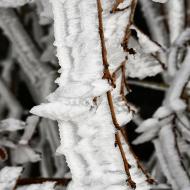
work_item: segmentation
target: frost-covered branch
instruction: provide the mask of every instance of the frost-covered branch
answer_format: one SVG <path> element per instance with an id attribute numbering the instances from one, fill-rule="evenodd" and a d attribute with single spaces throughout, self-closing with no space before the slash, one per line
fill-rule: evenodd
<path id="1" fill-rule="evenodd" d="M 131 12 L 124 9 L 123 11 L 109 12 L 113 9 L 114 1 L 79 1 L 63 1 L 57 0 L 52 2 L 54 15 L 55 41 L 57 48 L 57 54 L 61 68 L 61 77 L 57 80 L 59 87 L 48 99 L 50 103 L 33 108 L 32 112 L 58 121 L 61 140 L 61 145 L 58 149 L 58 152 L 64 154 L 72 174 L 72 181 L 69 185 L 68 189 L 126 189 L 127 185 L 132 187 L 136 187 L 142 189 L 149 189 L 143 172 L 137 167 L 137 163 L 129 147 L 125 142 L 121 126 L 130 121 L 132 114 L 120 94 L 120 87 L 123 88 L 123 83 L 119 83 L 122 79 L 122 75 L 118 73 L 114 81 L 111 74 L 125 59 L 125 54 L 120 45 L 125 34 L 123 46 L 127 51 L 127 46 L 130 26 L 132 22 L 132 16 L 134 13 L 135 1 L 132 1 L 131 8 Z M 130 2 L 127 1 L 118 3 L 115 10 L 129 6 Z M 128 25 L 125 23 L 128 19 Z M 79 2 L 80 8 L 77 7 Z M 126 91 L 121 90 L 122 93 Z"/>

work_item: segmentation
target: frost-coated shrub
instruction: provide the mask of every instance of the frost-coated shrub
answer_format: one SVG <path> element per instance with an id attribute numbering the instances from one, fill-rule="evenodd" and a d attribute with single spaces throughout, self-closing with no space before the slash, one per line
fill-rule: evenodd
<path id="1" fill-rule="evenodd" d="M 185 190 L 190 188 L 189 171 L 189 144 L 190 140 L 189 101 L 190 52 L 189 43 L 190 36 L 189 21 L 190 2 L 184 0 L 52 0 L 0 0 L 0 27 L 3 32 L 2 39 L 7 40 L 3 44 L 6 49 L 5 56 L 2 53 L 0 87 L 0 115 L 1 119 L 0 126 L 0 189 L 21 190 L 49 190 L 58 189 L 79 190 L 126 190 L 135 189 L 139 190 L 160 189 Z M 165 94 L 161 104 L 155 99 L 154 113 L 148 113 L 149 118 L 143 116 L 142 112 L 143 108 L 138 105 L 139 100 L 143 101 L 140 94 L 132 92 L 133 87 L 140 87 L 142 93 L 146 88 L 154 92 L 161 91 Z M 133 147 L 147 142 L 155 144 L 153 152 L 149 151 L 149 158 L 144 167 L 133 151 Z M 131 123 L 136 124 L 136 137 L 132 146 L 128 137 L 131 130 Z M 129 102 L 129 95 L 137 98 L 136 102 Z"/>

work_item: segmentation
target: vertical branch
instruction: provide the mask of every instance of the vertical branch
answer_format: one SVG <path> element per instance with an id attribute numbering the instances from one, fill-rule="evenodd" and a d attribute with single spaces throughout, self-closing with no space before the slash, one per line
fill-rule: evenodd
<path id="1" fill-rule="evenodd" d="M 123 149 L 119 134 L 119 130 L 115 135 L 116 142 L 115 140 L 116 145 L 118 145 L 122 158 L 125 164 L 124 165 L 125 171 L 128 177 L 127 181 L 130 186 L 131 187 L 135 189 L 136 187 L 136 183 L 132 180 L 129 170 L 130 166 L 131 167 L 128 162 L 126 158 L 125 153 Z"/>
<path id="2" fill-rule="evenodd" d="M 125 155 L 121 142 L 120 136 L 118 131 L 121 129 L 121 128 L 117 120 L 114 108 L 111 91 L 108 91 L 107 94 L 107 99 L 109 106 L 113 123 L 117 131 L 115 135 L 115 139 L 120 151 L 123 161 L 125 170 L 128 177 L 128 183 L 131 188 L 136 188 L 136 184 L 131 178 L 129 167 L 130 167 Z M 97 0 L 98 15 L 99 25 L 99 32 L 101 44 L 102 50 L 102 58 L 104 69 L 104 76 L 103 78 L 108 75 L 109 75 L 108 80 L 109 82 L 110 77 L 111 77 L 109 69 L 109 65 L 107 59 L 107 52 L 105 43 L 103 26 L 102 11 L 101 0 Z M 113 81 L 113 79 L 110 80 Z"/>
<path id="3" fill-rule="evenodd" d="M 124 51 L 128 52 L 129 51 L 128 44 L 129 39 L 131 35 L 131 30 L 130 28 L 133 23 L 135 11 L 137 3 L 137 0 L 132 0 L 131 3 L 131 11 L 129 17 L 129 21 L 126 28 L 125 33 L 123 40 L 123 43 L 121 44 L 124 50 Z M 133 151 L 128 141 L 128 138 L 126 133 L 124 129 L 122 127 L 121 132 L 122 134 L 126 142 L 126 143 L 129 147 L 130 151 L 133 155 L 136 161 L 138 168 L 141 169 L 141 170 L 146 177 L 148 183 L 153 184 L 155 181 L 151 177 L 145 170 L 141 164 L 138 158 Z M 128 90 L 129 88 L 125 79 L 125 66 L 126 62 L 127 61 L 123 62 L 121 68 L 122 72 L 121 87 L 120 93 L 124 100 L 126 101 L 126 99 L 124 95 L 124 88 L 126 87 Z"/>

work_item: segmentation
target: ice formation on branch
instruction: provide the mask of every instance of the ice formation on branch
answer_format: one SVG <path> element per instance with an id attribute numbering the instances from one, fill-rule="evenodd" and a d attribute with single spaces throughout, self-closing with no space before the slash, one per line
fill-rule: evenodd
<path id="1" fill-rule="evenodd" d="M 134 38 L 130 38 L 129 43 L 131 47 L 135 50 L 135 54 L 129 54 L 128 57 L 128 63 L 126 66 L 126 75 L 132 78 L 137 78 L 142 79 L 149 76 L 154 76 L 163 71 L 163 67 L 160 63 L 158 59 L 156 58 L 155 54 L 163 51 L 161 46 L 158 44 L 152 41 L 149 37 L 139 30 L 136 26 L 133 25 L 129 28 L 137 33 L 137 40 Z"/>
<path id="2" fill-rule="evenodd" d="M 125 75 L 124 65 L 126 53 L 120 45 L 123 41 L 124 35 L 126 41 L 135 7 L 136 1 L 121 1 L 107 0 L 103 1 L 97 0 L 52 0 L 54 18 L 55 44 L 57 47 L 57 56 L 61 67 L 60 72 L 60 78 L 56 81 L 59 85 L 58 89 L 48 97 L 49 102 L 33 108 L 31 112 L 41 116 L 56 120 L 58 121 L 61 141 L 61 144 L 57 151 L 65 156 L 72 174 L 72 181 L 69 185 L 68 190 L 117 190 L 122 190 L 134 188 L 141 190 L 149 189 L 146 176 L 140 168 L 139 164 L 132 153 L 129 146 L 125 141 L 124 131 L 121 127 L 130 121 L 132 117 L 132 113 L 124 100 L 126 90 L 123 86 Z M 123 72 L 116 72 L 120 67 Z M 126 32 L 126 25 L 128 30 Z"/>

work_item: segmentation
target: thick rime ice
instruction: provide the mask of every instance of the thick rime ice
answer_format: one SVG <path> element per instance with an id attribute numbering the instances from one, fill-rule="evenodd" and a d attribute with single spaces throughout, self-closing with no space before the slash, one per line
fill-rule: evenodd
<path id="1" fill-rule="evenodd" d="M 132 46 L 136 54 L 129 54 L 128 57 L 128 62 L 126 66 L 126 75 L 132 78 L 138 78 L 142 79 L 149 76 L 154 76 L 159 73 L 163 71 L 162 65 L 160 63 L 154 54 L 160 52 L 162 52 L 162 49 L 160 45 L 154 42 L 146 35 L 140 31 L 137 27 L 132 25 L 131 29 L 136 31 L 138 39 L 130 38 L 129 43 L 131 48 Z"/>
<path id="2" fill-rule="evenodd" d="M 72 174 L 72 181 L 69 185 L 68 190 L 122 190 L 131 189 L 127 185 L 127 176 L 124 169 L 124 164 L 118 148 L 114 146 L 115 140 L 115 129 L 112 120 L 109 107 L 105 93 L 111 89 L 116 116 L 118 121 L 121 126 L 132 120 L 132 114 L 120 96 L 119 91 L 119 85 L 113 90 L 106 80 L 102 80 L 103 74 L 103 70 L 101 46 L 100 42 L 97 0 L 52 0 L 54 16 L 55 38 L 55 44 L 57 47 L 57 56 L 61 67 L 60 72 L 62 76 L 56 81 L 59 85 L 58 89 L 48 97 L 49 103 L 34 107 L 31 112 L 58 121 L 61 143 L 58 152 L 65 155 Z M 112 14 L 110 12 L 115 0 L 102 0 L 104 34 L 108 60 L 111 72 L 118 68 L 125 59 L 125 54 L 122 49 L 121 45 L 130 11 L 123 11 Z M 142 190 L 149 189 L 144 175 L 138 168 L 135 160 L 128 147 L 122 138 L 123 148 L 131 168 L 130 170 L 132 179 L 136 182 L 137 189 Z M 119 84 L 118 80 L 122 78 L 118 77 L 115 84 Z M 131 2 L 125 1 L 125 7 Z"/>
<path id="3" fill-rule="evenodd" d="M 163 69 L 161 65 L 157 59 L 155 59 L 154 53 L 160 51 L 160 47 L 149 39 L 148 37 L 141 33 L 140 32 L 140 31 L 133 27 L 131 28 L 134 29 L 138 32 L 137 33 L 138 41 L 133 38 L 132 38 L 128 41 L 135 51 L 135 54 L 129 54 L 128 57 L 128 62 L 126 66 L 126 74 L 132 78 L 138 78 L 142 79 L 148 76 L 154 76 L 159 73 L 163 71 Z"/>
<path id="4" fill-rule="evenodd" d="M 22 167 L 5 167 L 1 170 L 0 171 L 0 190 L 12 190 L 15 186 L 16 182 L 20 175 L 22 171 Z"/>

